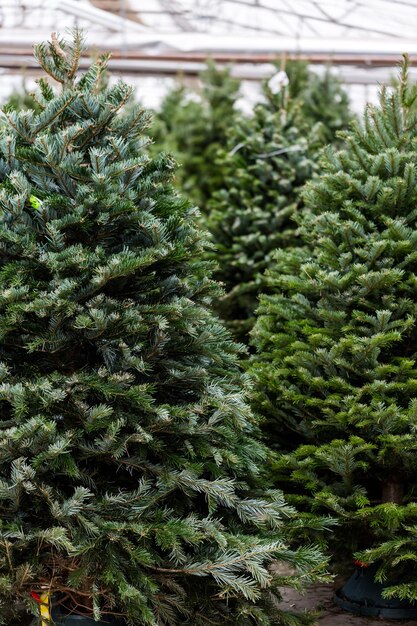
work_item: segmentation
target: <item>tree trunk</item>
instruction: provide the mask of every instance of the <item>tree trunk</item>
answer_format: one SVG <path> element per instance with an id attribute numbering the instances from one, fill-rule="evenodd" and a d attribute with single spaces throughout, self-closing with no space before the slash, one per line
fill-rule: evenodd
<path id="1" fill-rule="evenodd" d="M 404 490 L 404 485 L 399 479 L 391 477 L 384 482 L 382 488 L 382 503 L 391 502 L 397 504 L 402 504 L 403 500 Z"/>

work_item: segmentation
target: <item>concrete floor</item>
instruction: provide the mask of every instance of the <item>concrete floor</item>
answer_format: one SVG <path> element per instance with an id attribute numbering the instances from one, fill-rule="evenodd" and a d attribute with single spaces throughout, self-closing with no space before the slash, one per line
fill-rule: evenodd
<path id="1" fill-rule="evenodd" d="M 417 620 L 385 620 L 378 618 L 366 618 L 349 614 L 342 611 L 334 604 L 332 600 L 335 588 L 334 584 L 318 585 L 312 587 L 303 595 L 291 589 L 286 588 L 282 590 L 283 598 L 283 603 L 280 603 L 280 608 L 291 608 L 298 611 L 309 610 L 316 610 L 321 613 L 317 620 L 317 626 L 417 626 Z"/>

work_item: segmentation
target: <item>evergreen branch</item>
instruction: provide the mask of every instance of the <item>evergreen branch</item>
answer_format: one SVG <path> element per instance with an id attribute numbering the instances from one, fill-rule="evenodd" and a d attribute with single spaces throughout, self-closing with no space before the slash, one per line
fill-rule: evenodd
<path id="1" fill-rule="evenodd" d="M 267 153 L 255 153 L 256 158 L 268 158 L 274 156 L 276 156 L 290 152 L 294 152 L 303 150 L 304 149 L 300 146 L 288 146 L 290 147 L 280 149 Z"/>
<path id="2" fill-rule="evenodd" d="M 36 134 L 43 130 L 48 126 L 52 124 L 56 119 L 62 115 L 62 114 L 69 106 L 74 100 L 77 96 L 75 94 L 71 94 L 70 97 L 65 99 L 64 103 L 61 107 L 56 110 L 50 118 L 46 118 L 44 122 L 36 125 Z"/>
<path id="3" fill-rule="evenodd" d="M 66 64 L 68 59 L 66 54 L 59 44 L 57 37 L 56 32 L 52 32 L 51 35 L 51 43 L 52 47 L 57 55 L 58 56 L 59 56 Z"/>
<path id="4" fill-rule="evenodd" d="M 83 39 L 82 32 L 77 28 L 74 33 L 74 38 L 73 59 L 72 64 L 70 70 L 67 77 L 71 80 L 73 79 L 78 69 L 80 57 L 82 53 L 83 47 Z"/>

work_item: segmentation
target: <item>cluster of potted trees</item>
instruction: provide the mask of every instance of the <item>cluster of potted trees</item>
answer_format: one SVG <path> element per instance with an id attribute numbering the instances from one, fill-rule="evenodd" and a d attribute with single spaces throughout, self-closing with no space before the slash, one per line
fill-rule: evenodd
<path id="1" fill-rule="evenodd" d="M 309 125 L 305 105 L 312 116 L 321 103 L 303 83 L 304 104 L 288 91 L 274 94 L 230 134 L 236 149 L 220 153 L 222 187 L 207 205 L 207 225 L 225 263 L 217 273 L 228 275 L 226 298 L 212 276 L 213 247 L 208 251 L 197 210 L 173 188 L 174 159 L 148 146 L 149 114 L 130 102 L 131 90 L 123 81 L 111 86 L 102 80 L 108 57 L 100 57 L 83 75 L 78 72 L 83 36 L 77 31 L 70 42 L 55 37 L 34 49 L 42 69 L 59 87 L 41 78 L 33 110 L 5 110 L 0 133 L 0 620 L 6 626 L 31 614 L 41 626 L 224 624 L 314 624 L 313 617 L 281 610 L 279 587 L 327 580 L 325 557 L 317 542 L 339 556 L 356 554 L 358 571 L 336 598 L 342 607 L 355 612 L 401 618 L 415 615 L 415 549 L 416 364 L 415 327 L 417 323 L 416 183 L 417 91 L 409 85 L 406 60 L 397 86 L 381 91 L 379 106 L 368 108 L 363 121 L 339 136 L 338 146 L 327 151 L 319 167 L 317 147 L 322 145 L 323 127 Z M 213 302 L 237 335 L 252 346 L 250 359 L 213 312 Z M 283 575 L 269 566 L 274 559 L 287 564 Z M 330 115 L 327 129 L 340 126 L 340 116 Z"/>

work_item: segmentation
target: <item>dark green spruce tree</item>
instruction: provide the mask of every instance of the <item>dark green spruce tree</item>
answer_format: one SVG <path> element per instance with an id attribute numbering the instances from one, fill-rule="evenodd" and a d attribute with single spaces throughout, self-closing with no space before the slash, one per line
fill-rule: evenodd
<path id="1" fill-rule="evenodd" d="M 256 105 L 253 117 L 241 117 L 230 133 L 228 148 L 218 155 L 217 167 L 223 171 L 224 187 L 212 196 L 208 225 L 212 238 L 213 250 L 210 256 L 217 262 L 216 278 L 225 285 L 225 294 L 215 302 L 218 313 L 239 340 L 246 342 L 254 321 L 254 314 L 258 304 L 258 296 L 265 288 L 263 274 L 271 262 L 271 255 L 278 248 L 297 246 L 299 241 L 295 216 L 303 207 L 301 189 L 317 170 L 317 159 L 321 146 L 321 128 L 309 126 L 302 113 L 299 102 L 289 96 L 289 90 L 285 88 L 278 94 L 273 94 L 266 86 L 265 93 L 268 102 Z"/>
<path id="2" fill-rule="evenodd" d="M 285 62 L 285 70 L 289 79 L 289 92 L 291 97 L 299 100 L 303 117 L 311 125 L 320 122 L 322 126 L 323 139 L 325 143 L 337 143 L 337 132 L 346 129 L 353 118 L 353 114 L 350 109 L 348 96 L 339 79 L 333 72 L 331 67 L 327 67 L 323 74 L 318 74 L 314 70 L 310 70 L 307 62 L 295 59 Z"/>
<path id="3" fill-rule="evenodd" d="M 339 516 L 341 524 L 335 536 L 336 559 L 345 551 L 360 550 L 362 559 L 380 563 L 379 577 L 398 581 L 391 593 L 417 600 L 417 568 L 415 550 L 417 527 L 417 426 L 417 167 L 417 139 L 416 90 L 408 86 L 406 60 L 396 89 L 382 89 L 378 106 L 368 106 L 362 124 L 355 123 L 344 135 L 343 150 L 328 150 L 323 177 L 307 186 L 305 197 L 307 210 L 300 220 L 301 235 L 310 252 L 280 252 L 268 275 L 268 287 L 274 294 L 263 296 L 253 336 L 257 352 L 250 371 L 257 384 L 256 410 L 266 418 L 265 430 L 280 452 L 275 468 L 276 482 L 284 487 L 291 501 L 307 511 L 330 512 Z"/>
<path id="4" fill-rule="evenodd" d="M 5 102 L 3 102 L 3 107 L 7 110 L 13 110 L 17 111 L 26 109 L 41 110 L 38 104 L 34 98 L 29 92 L 24 81 L 21 86 L 19 89 L 14 89 Z"/>
<path id="5" fill-rule="evenodd" d="M 132 91 L 125 83 L 102 87 L 107 57 L 95 61 L 84 75 L 77 72 L 83 37 L 76 31 L 72 44 L 52 36 L 51 43 L 39 45 L 34 50 L 42 69 L 61 86 L 56 90 L 43 78 L 37 98 L 41 111 L 8 112 L 0 143 L 0 623 L 9 626 L 22 601 L 30 604 L 30 594 L 48 590 L 67 610 L 92 616 L 97 621 L 111 614 L 123 615 L 129 626 L 309 624 L 309 617 L 283 614 L 274 598 L 277 582 L 298 586 L 322 575 L 324 564 L 320 552 L 312 546 L 290 547 L 291 536 L 308 531 L 279 492 L 265 492 L 260 479 L 267 451 L 257 438 L 257 425 L 245 401 L 245 380 L 239 372 L 237 348 L 208 307 L 217 290 L 202 255 L 204 240 L 195 226 L 195 213 L 172 187 L 173 162 L 165 156 L 149 158 L 146 131 L 150 117 L 137 106 L 123 111 Z M 267 564 L 275 558 L 291 566 L 291 575 L 275 579 Z"/>
<path id="6" fill-rule="evenodd" d="M 335 141 L 337 131 L 346 127 L 351 117 L 347 96 L 338 80 L 328 69 L 322 78 L 309 70 L 307 63 L 297 60 L 290 60 L 285 64 L 289 82 L 279 94 L 273 94 L 267 85 L 263 86 L 266 102 L 256 106 L 253 117 L 240 119 L 230 131 L 228 138 L 228 148 L 219 152 L 216 164 L 224 179 L 223 189 L 213 193 L 209 206 L 208 226 L 211 232 L 215 251 L 212 255 L 218 266 L 216 278 L 224 283 L 226 294 L 217 302 L 217 310 L 239 340 L 246 342 L 253 324 L 259 294 L 266 290 L 264 273 L 271 263 L 271 255 L 275 250 L 301 245 L 295 218 L 303 208 L 302 190 L 304 185 L 318 170 L 320 151 L 329 140 Z"/>
<path id="7" fill-rule="evenodd" d="M 176 173 L 177 184 L 180 190 L 199 206 L 203 213 L 207 211 L 207 204 L 214 191 L 220 188 L 223 183 L 222 171 L 215 162 L 217 151 L 225 146 L 227 135 L 236 118 L 235 103 L 239 95 L 240 81 L 230 75 L 230 68 L 218 68 L 214 62 L 209 61 L 206 68 L 200 75 L 201 88 L 195 91 L 180 86 L 169 92 L 155 116 L 154 129 L 155 147 L 157 151 L 164 150 L 173 154 L 180 166 Z"/>

